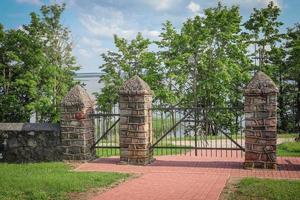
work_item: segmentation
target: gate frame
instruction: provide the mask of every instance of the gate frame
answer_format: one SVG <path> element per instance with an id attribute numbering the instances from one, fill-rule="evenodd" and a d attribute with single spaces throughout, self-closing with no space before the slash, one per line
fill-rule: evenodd
<path id="1" fill-rule="evenodd" d="M 195 146 L 171 146 L 173 147 L 165 146 L 158 146 L 160 142 L 175 130 L 181 123 L 185 121 L 185 119 L 191 115 L 191 114 L 195 113 L 195 115 L 199 112 L 195 111 L 200 109 L 200 107 L 191 107 L 190 108 L 186 108 L 182 109 L 187 111 L 185 115 L 170 128 L 159 138 L 151 145 L 150 149 L 153 153 L 154 148 L 162 149 L 166 148 L 167 149 L 184 149 L 195 150 L 195 156 L 199 155 L 198 154 L 198 150 L 238 150 L 242 152 L 245 152 L 245 148 L 237 142 L 229 135 L 224 131 L 216 126 L 218 130 L 219 131 L 236 146 L 236 148 L 232 148 L 226 147 L 227 148 L 217 147 L 198 147 L 198 139 L 197 135 L 194 140 Z M 164 110 L 181 109 L 183 108 L 162 108 Z M 196 124 L 201 121 L 197 120 L 194 116 L 194 120 L 191 120 Z M 195 131 L 193 132 L 197 132 L 197 126 L 195 126 L 193 130 Z M 212 122 L 213 121 L 208 120 L 213 124 L 216 124 Z"/>

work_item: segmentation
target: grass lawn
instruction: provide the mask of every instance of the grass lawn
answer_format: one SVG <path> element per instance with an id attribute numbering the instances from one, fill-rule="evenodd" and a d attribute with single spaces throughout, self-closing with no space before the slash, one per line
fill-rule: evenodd
<path id="1" fill-rule="evenodd" d="M 10 164 L 0 163 L 0 200 L 32 200 L 37 199 L 42 200 L 47 199 L 56 199 L 54 200 L 68 199 L 68 193 L 85 192 L 91 188 L 104 188 L 123 180 L 129 177 L 129 174 L 112 173 L 78 172 L 71 171 L 71 167 L 63 163 L 47 163 L 25 164 Z"/>
<path id="2" fill-rule="evenodd" d="M 191 151 L 188 149 L 172 149 L 172 146 L 169 144 L 161 144 L 161 146 L 170 146 L 170 148 L 155 148 L 154 151 L 154 156 L 170 155 L 185 154 L 185 153 L 187 154 Z M 120 154 L 120 152 L 118 148 L 105 148 L 101 149 L 96 149 L 96 155 L 101 158 L 102 157 L 106 157 L 119 156 Z"/>
<path id="3" fill-rule="evenodd" d="M 300 142 L 286 142 L 288 143 L 283 143 L 277 146 L 277 155 L 280 156 L 300 156 Z"/>
<path id="4" fill-rule="evenodd" d="M 300 180 L 275 180 L 267 179 L 249 178 L 245 178 L 235 183 L 230 186 L 230 181 L 226 186 L 221 197 L 221 199 L 240 200 L 258 200 L 256 199 L 264 200 L 262 199 L 271 200 L 293 200 L 299 199 L 300 195 Z"/>
<path id="5" fill-rule="evenodd" d="M 276 137 L 281 138 L 295 138 L 299 136 L 299 134 L 291 133 L 281 133 L 276 135 L 278 136 Z"/>

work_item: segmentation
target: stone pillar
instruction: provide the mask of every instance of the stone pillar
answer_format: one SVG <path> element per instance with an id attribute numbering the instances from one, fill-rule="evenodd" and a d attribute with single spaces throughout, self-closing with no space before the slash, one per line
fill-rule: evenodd
<path id="1" fill-rule="evenodd" d="M 257 72 L 253 78 L 244 91 L 245 99 L 244 109 L 245 113 L 245 157 L 244 168 L 262 168 L 275 169 L 277 168 L 276 161 L 276 151 L 277 129 L 277 97 L 278 89 L 272 80 L 267 75 L 262 72 Z"/>
<path id="2" fill-rule="evenodd" d="M 135 76 L 130 79 L 124 83 L 119 92 L 120 98 L 119 102 L 120 116 L 120 162 L 126 164 L 145 165 L 151 162 L 152 156 L 149 150 L 152 142 L 152 114 L 151 110 L 152 104 L 152 92 L 150 88 L 142 79 L 137 76 Z"/>
<path id="3" fill-rule="evenodd" d="M 61 104 L 61 135 L 63 151 L 63 160 L 80 160 L 85 161 L 93 159 L 95 156 L 95 150 L 91 148 L 94 142 L 94 120 L 89 115 L 94 112 L 94 101 L 90 97 L 84 88 L 83 89 L 79 84 L 72 88 L 63 100 Z"/>

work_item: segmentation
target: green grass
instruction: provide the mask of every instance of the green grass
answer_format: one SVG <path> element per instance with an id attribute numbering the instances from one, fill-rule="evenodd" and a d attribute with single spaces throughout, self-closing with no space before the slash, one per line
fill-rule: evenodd
<path id="1" fill-rule="evenodd" d="M 191 149 L 180 149 L 172 148 L 170 145 L 170 148 L 155 148 L 154 151 L 154 156 L 170 155 L 186 154 L 189 154 L 190 150 Z M 162 144 L 161 146 L 163 146 Z"/>
<path id="2" fill-rule="evenodd" d="M 177 122 L 175 121 L 174 123 L 169 119 L 153 118 L 152 121 L 153 133 L 155 138 L 158 138 L 172 127 L 173 127 L 173 125 Z M 174 129 L 175 131 L 179 129 L 179 127 L 175 127 Z"/>
<path id="3" fill-rule="evenodd" d="M 289 156 L 293 157 L 291 156 L 297 157 L 295 156 L 300 156 L 300 142 L 286 142 L 288 143 L 283 143 L 277 146 L 277 155 L 280 156 Z"/>
<path id="4" fill-rule="evenodd" d="M 280 133 L 282 134 L 277 134 L 277 137 L 280 138 L 294 138 L 298 137 L 299 134 L 291 133 Z"/>
<path id="5" fill-rule="evenodd" d="M 79 172 L 71 171 L 70 167 L 63 163 L 48 163 L 26 164 L 8 164 L 2 163 L 0 166 L 0 200 L 32 200 L 36 199 L 43 200 L 48 200 L 53 199 L 58 200 L 67 199 L 70 192 L 84 192 L 91 188 L 97 188 L 106 187 L 129 177 L 129 174 L 111 173 Z"/>
<path id="6" fill-rule="evenodd" d="M 154 156 L 171 155 L 182 154 L 189 153 L 190 150 L 180 149 L 174 149 L 171 144 L 160 144 L 160 146 L 166 146 L 171 148 L 155 148 L 154 151 Z M 119 156 L 120 154 L 120 150 L 117 148 L 105 148 L 101 149 L 96 149 L 96 155 L 101 158 L 102 157 L 106 157 Z"/>
<path id="7" fill-rule="evenodd" d="M 101 158 L 106 157 L 118 156 L 120 155 L 120 151 L 119 148 L 100 148 L 102 149 L 98 148 L 100 149 L 96 149 L 96 156 Z"/>
<path id="8" fill-rule="evenodd" d="M 259 199 L 264 200 L 262 199 L 275 200 L 288 200 L 299 199 L 300 195 L 300 181 L 290 180 L 274 180 L 268 179 L 248 178 L 244 178 L 237 184 L 235 190 L 230 194 L 228 199 L 233 200 L 240 200 Z"/>
<path id="9" fill-rule="evenodd" d="M 170 137 L 168 136 L 167 140 L 170 141 L 179 141 L 181 140 L 182 142 L 187 141 L 193 141 L 195 140 L 195 136 L 186 135 L 181 137 L 177 135 L 176 137 L 170 135 Z M 199 142 L 201 139 L 214 140 L 226 139 L 227 138 L 226 136 L 222 134 L 223 135 L 215 135 L 199 136 L 198 134 L 197 139 Z M 237 139 L 241 140 L 241 135 L 231 134 L 233 135 L 229 135 L 235 140 Z M 244 136 L 242 137 L 243 139 L 244 141 Z"/>

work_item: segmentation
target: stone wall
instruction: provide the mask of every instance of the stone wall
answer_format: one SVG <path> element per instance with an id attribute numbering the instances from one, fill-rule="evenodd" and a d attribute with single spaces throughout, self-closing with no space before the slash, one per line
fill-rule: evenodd
<path id="1" fill-rule="evenodd" d="M 55 161 L 62 160 L 62 154 L 60 146 L 61 145 L 60 136 L 60 130 L 58 124 L 43 124 L 17 123 L 0 123 L 0 160 L 6 162 L 15 162 L 19 163 L 28 162 L 51 161 Z"/>
<path id="2" fill-rule="evenodd" d="M 95 158 L 95 150 L 91 148 L 94 143 L 94 120 L 90 116 L 90 114 L 94 113 L 94 103 L 84 88 L 77 84 L 74 88 L 72 88 L 63 100 L 61 106 L 61 133 L 63 153 L 63 160 L 80 160 L 85 161 Z"/>
<path id="3" fill-rule="evenodd" d="M 95 158 L 95 150 L 91 148 L 94 143 L 94 120 L 89 115 L 94 112 L 94 103 L 85 90 L 79 85 L 74 86 L 62 101 L 61 114 L 61 124 L 15 123 L 0 123 L 0 161 L 9 162 L 31 162 L 46 161 L 69 160 L 78 160 L 85 161 Z"/>
<path id="4" fill-rule="evenodd" d="M 265 168 L 276 169 L 276 151 L 277 129 L 277 97 L 278 89 L 274 83 L 267 75 L 262 72 L 257 72 L 245 90 L 245 101 L 244 105 L 245 115 L 245 162 L 244 164 L 245 168 Z"/>
<path id="5" fill-rule="evenodd" d="M 120 115 L 120 159 L 121 163 L 140 165 L 144 165 L 150 163 L 152 159 L 150 148 L 152 141 L 152 115 L 151 111 L 152 101 L 152 92 L 149 86 L 141 79 L 137 76 L 135 76 L 124 83 L 122 87 L 119 92 L 120 97 L 119 101 Z"/>

